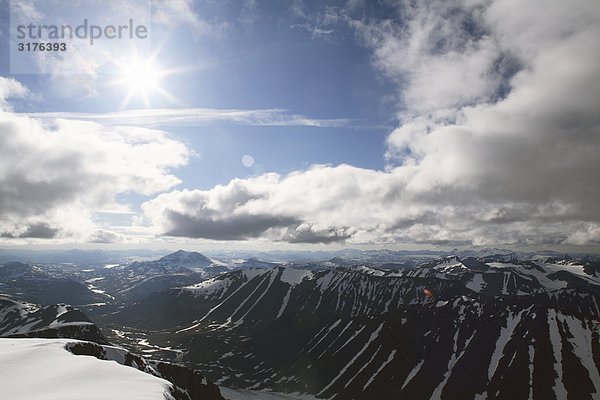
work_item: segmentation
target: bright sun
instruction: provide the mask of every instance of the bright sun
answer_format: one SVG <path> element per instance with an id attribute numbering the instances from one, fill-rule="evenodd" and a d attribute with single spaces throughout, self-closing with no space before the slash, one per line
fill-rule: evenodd
<path id="1" fill-rule="evenodd" d="M 140 59 L 136 57 L 126 62 L 115 62 L 118 68 L 117 79 L 112 82 L 113 85 L 117 85 L 125 88 L 126 94 L 120 108 L 124 108 L 134 99 L 141 99 L 146 107 L 150 107 L 150 99 L 153 95 L 158 93 L 170 100 L 175 100 L 167 91 L 161 87 L 161 82 L 162 78 L 175 72 L 162 69 L 152 58 L 148 59 Z"/>
<path id="2" fill-rule="evenodd" d="M 136 61 L 124 67 L 123 72 L 123 78 L 130 91 L 141 93 L 150 91 L 157 87 L 159 83 L 160 77 L 159 69 L 149 63 L 143 63 L 137 60 Z"/>

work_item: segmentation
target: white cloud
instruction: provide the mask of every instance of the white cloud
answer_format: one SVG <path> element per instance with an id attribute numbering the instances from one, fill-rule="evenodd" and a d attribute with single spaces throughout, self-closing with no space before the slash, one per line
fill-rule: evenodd
<path id="1" fill-rule="evenodd" d="M 411 184 L 418 178 L 419 168 L 399 167 L 387 172 L 370 170 L 343 165 L 337 167 L 317 166 L 285 176 L 270 174 L 248 179 L 238 179 L 206 191 L 188 190 L 164 193 L 142 205 L 143 211 L 157 234 L 217 240 L 238 240 L 262 238 L 268 240 L 298 243 L 326 243 L 337 242 L 381 244 L 403 243 L 469 243 L 477 245 L 582 243 L 584 237 L 589 242 L 600 239 L 597 235 L 600 225 L 596 222 L 589 222 L 585 211 L 552 199 L 535 203 L 529 202 L 491 201 L 468 190 L 455 189 L 441 185 L 433 189 L 411 189 Z"/>
<path id="2" fill-rule="evenodd" d="M 44 15 L 41 11 L 36 8 L 34 1 L 30 0 L 23 0 L 19 1 L 12 1 L 10 5 L 12 14 L 20 19 L 27 19 L 32 21 L 37 22 L 41 21 Z"/>
<path id="3" fill-rule="evenodd" d="M 209 35 L 218 34 L 226 29 L 227 24 L 222 22 L 218 23 L 206 20 L 196 11 L 192 0 L 164 0 L 157 2 L 153 2 L 153 22 L 159 23 L 173 29 L 182 27 L 187 27 L 197 38 L 204 35 Z"/>
<path id="4" fill-rule="evenodd" d="M 13 98 L 20 98 L 25 97 L 29 95 L 29 91 L 19 82 L 13 79 L 0 76 L 0 109 L 10 109 L 10 104 L 8 103 L 8 99 Z"/>
<path id="5" fill-rule="evenodd" d="M 236 179 L 225 186 L 218 186 L 208 191 L 177 191 L 165 193 L 141 206 L 159 232 L 171 235 L 226 240 L 238 240 L 265 236 L 273 240 L 285 240 L 293 242 L 329 242 L 349 238 L 353 232 L 352 226 L 363 226 L 378 218 L 377 212 L 386 213 L 385 210 L 375 210 L 370 214 L 356 213 L 360 207 L 367 207 L 370 199 L 384 196 L 387 190 L 380 180 L 388 174 L 344 165 L 337 167 L 316 166 L 307 171 L 293 173 L 285 177 L 275 174 L 267 174 L 246 180 Z"/>
<path id="6" fill-rule="evenodd" d="M 183 144 L 170 138 L 165 132 L 135 127 L 107 127 L 90 122 L 61 120 L 51 124 L 43 124 L 40 120 L 16 114 L 7 110 L 0 110 L 0 213 L 0 234 L 5 238 L 68 238 L 84 240 L 97 229 L 92 217 L 97 209 L 119 209 L 115 196 L 120 193 L 135 193 L 151 195 L 171 188 L 181 182 L 169 171 L 186 163 L 190 152 Z M 0 98 L 25 93 L 25 89 L 15 81 L 2 78 L 0 82 Z"/>
<path id="7" fill-rule="evenodd" d="M 126 237 L 118 233 L 103 229 L 98 229 L 93 231 L 88 240 L 91 243 L 114 244 L 117 243 L 122 243 L 126 241 Z"/>
<path id="8" fill-rule="evenodd" d="M 351 23 L 373 50 L 375 66 L 398 84 L 400 126 L 390 134 L 387 142 L 389 165 L 385 172 L 346 166 L 316 166 L 284 176 L 271 174 L 237 181 L 205 191 L 179 191 L 163 194 L 143 205 L 147 217 L 161 234 L 216 239 L 244 239 L 260 237 L 273 240 L 329 243 L 338 240 L 353 243 L 412 243 L 496 245 L 501 244 L 596 244 L 600 242 L 600 115 L 600 69 L 597 56 L 600 52 L 600 9 L 594 1 L 581 0 L 569 3 L 557 1 L 462 1 L 399 4 L 397 18 L 384 21 L 356 20 Z"/>
<path id="9" fill-rule="evenodd" d="M 494 245 L 503 244 L 600 244 L 600 93 L 600 11 L 595 1 L 465 1 L 401 2 L 394 17 L 387 20 L 357 20 L 349 21 L 373 52 L 375 67 L 397 84 L 399 126 L 387 137 L 388 166 L 384 172 L 345 165 L 318 165 L 286 175 L 270 174 L 232 181 L 208 190 L 177 190 L 161 194 L 143 204 L 144 218 L 136 218 L 141 233 L 214 240 L 263 240 L 302 243 L 409 243 Z M 0 150 L 9 156 L 0 160 L 0 232 L 13 237 L 48 237 L 82 231 L 96 242 L 128 240 L 117 229 L 99 228 L 90 221 L 93 210 L 115 208 L 115 194 L 130 191 L 151 195 L 173 187 L 179 181 L 168 171 L 186 162 L 188 150 L 163 132 L 131 127 L 106 127 L 97 123 L 144 124 L 148 126 L 202 124 L 223 121 L 254 125 L 344 126 L 349 120 L 316 120 L 279 110 L 230 110 L 185 109 L 134 111 L 103 114 L 47 113 L 27 116 L 6 112 L 0 113 Z M 16 81 L 0 80 L 0 99 L 27 93 Z"/>
<path id="10" fill-rule="evenodd" d="M 498 78 L 493 68 L 501 55 L 496 39 L 481 26 L 481 6 L 471 7 L 461 1 L 432 1 L 430 2 L 407 2 L 398 6 L 398 13 L 404 17 L 404 23 L 400 24 L 391 20 L 373 22 L 362 20 L 351 20 L 350 23 L 374 51 L 374 60 L 376 67 L 402 87 L 400 96 L 403 105 L 402 116 L 408 117 L 450 108 L 454 108 L 487 100 L 493 95 L 498 85 Z"/>

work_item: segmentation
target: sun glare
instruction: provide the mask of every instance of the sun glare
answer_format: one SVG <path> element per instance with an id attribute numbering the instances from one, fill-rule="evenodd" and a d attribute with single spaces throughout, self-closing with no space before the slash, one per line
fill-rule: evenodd
<path id="1" fill-rule="evenodd" d="M 150 100 L 154 95 L 159 94 L 171 101 L 176 101 L 161 85 L 162 78 L 175 72 L 163 69 L 155 62 L 153 58 L 145 59 L 135 57 L 125 62 L 115 62 L 118 68 L 117 79 L 112 82 L 112 85 L 122 86 L 125 90 L 126 94 L 121 105 L 121 109 L 125 108 L 133 99 L 141 99 L 146 107 L 150 107 Z"/>
<path id="2" fill-rule="evenodd" d="M 133 64 L 125 66 L 123 73 L 123 78 L 130 91 L 141 93 L 150 91 L 158 86 L 160 77 L 159 69 L 151 64 L 141 62 L 136 60 Z"/>

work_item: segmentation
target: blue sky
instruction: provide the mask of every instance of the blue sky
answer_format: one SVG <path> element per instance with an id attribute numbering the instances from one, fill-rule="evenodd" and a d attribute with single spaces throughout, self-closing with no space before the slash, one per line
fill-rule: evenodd
<path id="1" fill-rule="evenodd" d="M 344 246 L 388 247 L 425 246 L 582 246 L 593 249 L 600 241 L 600 210 L 596 204 L 598 159 L 591 151 L 599 148 L 597 125 L 598 88 L 599 13 L 593 1 L 581 0 L 569 7 L 558 1 L 515 4 L 508 1 L 436 1 L 425 3 L 405 1 L 211 1 L 171 0 L 152 3 L 151 50 L 134 53 L 116 42 L 99 42 L 94 48 L 72 43 L 69 63 L 45 63 L 45 74 L 11 74 L 9 0 L 0 1 L 1 33 L 0 90 L 2 150 L 7 156 L 0 166 L 0 212 L 0 245 L 203 247 L 233 246 L 298 248 Z M 142 18 L 146 0 L 122 1 L 109 10 L 88 0 L 84 16 L 72 1 L 66 13 L 112 24 L 114 18 Z M 67 2 L 29 0 L 13 3 L 13 15 L 47 24 Z M 35 53 L 32 62 L 41 67 L 44 58 Z"/>
<path id="2" fill-rule="evenodd" d="M 286 173 L 315 164 L 334 164 L 347 163 L 361 167 L 382 169 L 384 165 L 385 139 L 395 123 L 395 104 L 385 100 L 393 94 L 386 79 L 375 73 L 371 61 L 371 52 L 357 41 L 354 31 L 345 24 L 338 24 L 323 37 L 318 37 L 300 25 L 308 23 L 307 18 L 292 10 L 286 2 L 256 3 L 252 8 L 236 3 L 197 2 L 189 4 L 199 17 L 211 22 L 210 32 L 200 36 L 189 26 L 176 27 L 153 24 L 151 38 L 157 63 L 163 69 L 175 71 L 161 79 L 161 86 L 175 97 L 176 102 L 156 92 L 150 94 L 149 104 L 151 108 L 192 107 L 238 109 L 285 109 L 293 113 L 321 119 L 349 119 L 348 123 L 336 128 L 295 127 L 253 127 L 222 123 L 209 126 L 165 127 L 175 137 L 187 143 L 197 153 L 186 167 L 180 169 L 177 175 L 183 179 L 182 187 L 207 189 L 236 177 L 244 178 L 255 173 L 254 169 L 243 167 L 241 157 L 249 153 L 262 168 L 257 171 Z M 146 107 L 141 98 L 134 96 L 126 106 L 120 107 L 128 87 L 95 84 L 93 92 L 65 93 L 60 84 L 48 84 L 48 75 L 21 75 L 17 78 L 41 97 L 38 101 L 31 101 L 14 109 L 20 112 L 108 112 Z M 333 5 L 318 3 L 297 3 L 305 12 L 321 13 Z M 2 66 L 2 75 L 8 75 L 8 56 Z M 109 72 L 98 80 L 113 78 Z"/>

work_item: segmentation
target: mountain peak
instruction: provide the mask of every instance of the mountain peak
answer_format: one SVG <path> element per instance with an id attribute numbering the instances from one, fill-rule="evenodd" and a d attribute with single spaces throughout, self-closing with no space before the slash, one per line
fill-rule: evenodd
<path id="1" fill-rule="evenodd" d="M 190 252 L 182 250 L 179 250 L 175 252 L 164 256 L 159 260 L 166 261 L 176 261 L 180 263 L 190 263 L 205 262 L 210 263 L 211 261 L 209 258 L 200 253 L 196 252 Z"/>

